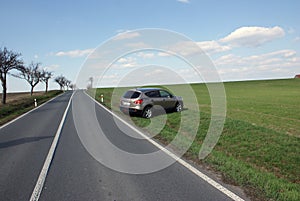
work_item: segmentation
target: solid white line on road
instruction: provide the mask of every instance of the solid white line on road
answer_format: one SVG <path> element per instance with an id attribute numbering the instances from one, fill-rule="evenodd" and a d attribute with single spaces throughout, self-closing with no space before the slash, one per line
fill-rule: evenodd
<path id="1" fill-rule="evenodd" d="M 61 132 L 62 128 L 66 118 L 71 102 L 74 92 L 70 98 L 67 106 L 64 112 L 63 116 L 56 133 L 50 148 L 46 159 L 43 166 L 36 184 L 31 196 L 30 201 L 35 201 L 39 200 L 40 195 L 43 188 L 46 177 L 55 152 Z"/>
<path id="2" fill-rule="evenodd" d="M 14 119 L 9 122 L 8 122 L 5 124 L 1 126 L 0 125 L 0 130 L 5 127 L 9 125 L 22 118 L 28 114 L 38 109 L 48 103 L 64 94 L 65 93 L 63 93 L 59 95 L 55 97 L 54 97 L 46 102 L 42 104 L 37 107 L 36 107 L 29 111 L 21 115 Z"/>
<path id="3" fill-rule="evenodd" d="M 155 146 L 177 161 L 179 163 L 195 174 L 202 179 L 208 183 L 212 186 L 220 191 L 226 195 L 230 198 L 236 201 L 244 201 L 244 199 L 243 199 L 223 186 L 206 175 L 176 155 L 152 139 L 150 138 L 139 130 L 114 113 L 113 112 L 102 105 L 97 101 L 85 92 L 84 93 L 94 101 L 102 108 L 104 109 L 122 122 L 146 139 Z"/>

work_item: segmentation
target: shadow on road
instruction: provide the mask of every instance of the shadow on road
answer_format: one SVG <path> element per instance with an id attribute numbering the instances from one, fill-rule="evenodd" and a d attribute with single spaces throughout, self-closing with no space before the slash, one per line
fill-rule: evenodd
<path id="1" fill-rule="evenodd" d="M 5 142 L 1 142 L 0 145 L 0 149 L 9 147 L 14 146 L 16 146 L 22 144 L 29 143 L 45 139 L 49 138 L 53 138 L 53 136 L 45 136 L 43 137 L 27 137 L 19 139 L 9 141 Z"/>

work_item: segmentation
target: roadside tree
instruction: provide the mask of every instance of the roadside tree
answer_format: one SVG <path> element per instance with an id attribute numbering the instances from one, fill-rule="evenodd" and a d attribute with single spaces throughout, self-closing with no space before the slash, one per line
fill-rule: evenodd
<path id="1" fill-rule="evenodd" d="M 49 80 L 53 75 L 53 73 L 49 71 L 44 70 L 42 71 L 42 75 L 41 79 L 43 83 L 44 81 L 45 85 L 45 93 L 49 92 L 48 91 L 48 86 Z"/>
<path id="2" fill-rule="evenodd" d="M 20 74 L 14 76 L 19 78 L 24 79 L 30 84 L 31 88 L 30 94 L 32 97 L 34 89 L 34 88 L 42 79 L 42 72 L 39 67 L 42 64 L 38 63 L 31 62 L 28 67 L 24 66 L 20 69 Z"/>
<path id="3" fill-rule="evenodd" d="M 67 86 L 67 89 L 68 91 L 71 84 L 71 81 L 70 80 L 66 80 L 65 83 L 66 88 Z"/>
<path id="4" fill-rule="evenodd" d="M 64 90 L 65 85 L 66 87 L 67 79 L 62 75 L 58 76 L 53 80 L 60 86 L 60 90 Z"/>
<path id="5" fill-rule="evenodd" d="M 0 78 L 2 86 L 3 91 L 2 96 L 2 104 L 6 104 L 7 88 L 7 76 L 11 70 L 18 70 L 22 69 L 23 62 L 21 58 L 20 59 L 21 54 L 19 53 L 17 53 L 7 49 L 6 47 L 2 48 L 4 49 L 0 48 Z"/>

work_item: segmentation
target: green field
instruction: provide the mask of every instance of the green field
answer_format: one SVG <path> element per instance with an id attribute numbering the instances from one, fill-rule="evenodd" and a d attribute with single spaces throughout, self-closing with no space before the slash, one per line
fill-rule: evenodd
<path id="1" fill-rule="evenodd" d="M 277 80 L 255 81 L 233 82 L 224 83 L 226 92 L 227 108 L 227 114 L 223 132 L 217 144 L 211 154 L 203 160 L 198 160 L 198 154 L 210 123 L 210 117 L 211 107 L 209 94 L 205 84 L 193 84 L 191 85 L 197 97 L 199 105 L 201 119 L 196 138 L 185 156 L 199 163 L 204 163 L 222 173 L 225 181 L 242 186 L 250 196 L 262 200 L 300 200 L 300 94 L 300 79 L 290 79 L 286 80 Z M 166 115 L 167 121 L 162 131 L 154 137 L 167 145 L 172 141 L 177 133 L 179 127 L 181 116 L 194 111 L 188 108 L 180 113 L 171 113 Z M 117 89 L 121 92 L 116 93 L 114 89 L 105 89 L 99 88 L 96 92 L 95 98 L 100 101 L 100 94 L 104 94 L 104 105 L 117 111 L 120 94 L 126 90 L 125 88 Z M 146 129 L 153 119 L 149 120 L 136 117 L 130 119 L 139 127 Z M 174 90 L 176 95 L 182 93 L 183 85 L 176 85 Z M 92 94 L 95 90 L 89 92 Z M 162 118 L 158 116 L 153 118 Z M 147 132 L 151 132 L 148 128 Z"/>

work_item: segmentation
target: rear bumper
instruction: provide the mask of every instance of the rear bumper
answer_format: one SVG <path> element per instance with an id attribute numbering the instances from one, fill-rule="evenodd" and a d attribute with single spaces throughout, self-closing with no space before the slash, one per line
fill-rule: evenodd
<path id="1" fill-rule="evenodd" d="M 134 109 L 132 108 L 120 107 L 120 111 L 121 111 L 126 114 L 129 115 L 134 115 L 132 114 L 141 115 L 142 114 L 142 110 Z"/>

